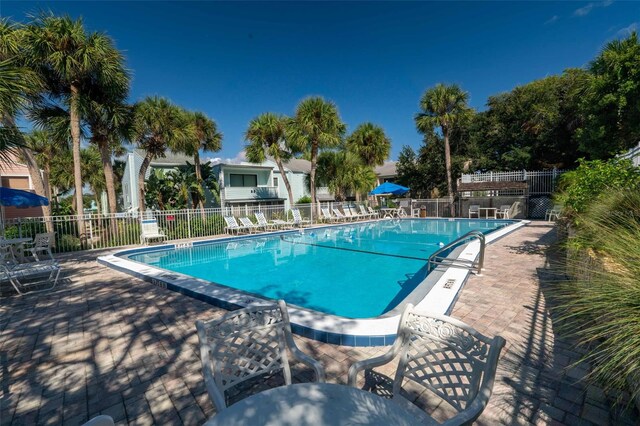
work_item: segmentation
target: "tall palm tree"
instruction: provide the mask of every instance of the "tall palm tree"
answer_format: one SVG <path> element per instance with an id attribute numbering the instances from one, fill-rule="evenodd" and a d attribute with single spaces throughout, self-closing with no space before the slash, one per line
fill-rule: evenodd
<path id="1" fill-rule="evenodd" d="M 325 151 L 320 154 L 318 160 L 318 181 L 329 187 L 339 201 L 344 200 L 349 193 L 354 193 L 368 192 L 375 186 L 376 180 L 376 176 L 371 166 L 364 164 L 358 155 L 348 150 L 341 150 L 337 151 Z"/>
<path id="2" fill-rule="evenodd" d="M 122 57 L 109 37 L 102 33 L 87 33 L 81 19 L 73 20 L 70 16 L 57 17 L 50 13 L 40 15 L 28 25 L 25 38 L 28 54 L 34 65 L 39 67 L 42 74 L 55 77 L 59 86 L 63 91 L 62 95 L 69 106 L 70 125 L 72 145 L 76 210 L 80 216 L 83 212 L 82 179 L 81 162 L 80 105 L 83 83 L 89 80 L 99 81 L 106 87 L 121 85 L 122 71 Z M 81 239 L 84 235 L 84 222 L 79 215 L 78 224 Z"/>
<path id="3" fill-rule="evenodd" d="M 427 90 L 423 95 L 420 101 L 420 105 L 421 111 L 415 116 L 415 120 L 418 131 L 424 134 L 434 131 L 439 128 L 444 139 L 445 151 L 445 160 L 447 179 L 447 186 L 451 212 L 454 217 L 455 213 L 451 159 L 451 152 L 449 138 L 454 127 L 470 117 L 472 111 L 467 104 L 468 100 L 468 93 L 463 91 L 458 85 L 451 85 L 437 84 L 436 86 Z"/>
<path id="4" fill-rule="evenodd" d="M 250 121 L 247 131 L 245 133 L 245 140 L 251 142 L 245 148 L 246 156 L 249 161 L 256 163 L 262 163 L 268 155 L 273 158 L 277 165 L 283 181 L 287 190 L 290 204 L 294 204 L 292 189 L 283 165 L 283 161 L 289 161 L 292 157 L 292 152 L 287 146 L 285 138 L 286 129 L 288 118 L 284 116 L 272 113 L 264 113 Z"/>
<path id="5" fill-rule="evenodd" d="M 138 176 L 138 198 L 140 213 L 145 211 L 145 176 L 152 160 L 164 156 L 168 149 L 177 150 L 180 146 L 184 146 L 185 141 L 191 136 L 190 121 L 187 113 L 164 98 L 156 97 L 148 97 L 134 106 L 133 127 L 133 138 L 137 143 L 138 147 L 146 151 Z"/>
<path id="6" fill-rule="evenodd" d="M 54 158 L 69 150 L 68 141 L 64 139 L 56 139 L 55 134 L 46 130 L 35 130 L 26 136 L 26 146 L 35 154 L 35 158 L 39 167 L 44 171 L 45 176 L 47 176 L 48 182 L 47 188 L 45 189 L 46 197 L 50 199 L 54 193 L 50 179 Z"/>
<path id="7" fill-rule="evenodd" d="M 311 97 L 301 101 L 296 110 L 295 115 L 287 129 L 287 139 L 298 151 L 308 151 L 310 155 L 311 166 L 310 175 L 310 187 L 312 202 L 317 203 L 316 190 L 316 172 L 319 149 L 335 147 L 341 143 L 346 127 L 340 118 L 336 105 L 330 101 L 326 101 L 321 97 Z"/>
<path id="8" fill-rule="evenodd" d="M 200 156 L 200 151 L 207 152 L 218 152 L 222 147 L 222 133 L 218 131 L 216 122 L 200 112 L 189 113 L 191 131 L 189 137 L 185 142 L 182 148 L 186 155 L 193 156 L 194 161 L 196 181 L 198 185 L 203 186 L 203 177 Z M 204 216 L 204 198 L 198 198 L 198 204 Z"/>
<path id="9" fill-rule="evenodd" d="M 389 157 L 391 146 L 391 141 L 386 135 L 383 128 L 372 123 L 367 122 L 360 125 L 353 132 L 346 140 L 346 148 L 359 156 L 365 165 L 373 167 L 379 165 L 383 165 L 385 160 Z"/>

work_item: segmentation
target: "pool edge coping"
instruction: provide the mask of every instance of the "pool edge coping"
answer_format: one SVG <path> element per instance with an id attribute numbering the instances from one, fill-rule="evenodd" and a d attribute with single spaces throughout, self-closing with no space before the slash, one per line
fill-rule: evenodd
<path id="1" fill-rule="evenodd" d="M 250 234 L 243 236 L 232 236 L 182 243 L 163 244 L 151 247 L 141 247 L 122 249 L 96 259 L 98 263 L 135 277 L 159 287 L 171 290 L 224 309 L 232 310 L 256 304 L 271 303 L 271 299 L 264 298 L 242 291 L 176 272 L 170 271 L 136 262 L 122 256 L 139 253 L 181 248 L 253 238 L 259 235 L 270 236 L 299 232 L 299 229 L 257 234 Z M 289 316 L 294 333 L 322 342 L 347 346 L 383 346 L 392 344 L 395 338 L 401 312 L 391 311 L 379 317 L 360 319 L 352 319 L 315 311 L 288 303 Z M 438 265 L 398 306 L 413 303 L 417 309 L 442 314 L 450 314 L 470 274 L 470 270 Z M 479 255 L 480 243 L 476 240 L 456 248 L 449 256 L 453 259 L 473 260 Z M 490 244 L 530 223 L 528 220 L 520 220 L 486 234 L 486 245 Z M 419 301 L 411 297 L 417 289 L 431 286 Z M 333 224 L 310 229 L 316 229 L 337 226 Z M 443 286 L 449 280 L 455 280 L 453 285 Z M 466 220 L 461 217 L 451 220 Z"/>

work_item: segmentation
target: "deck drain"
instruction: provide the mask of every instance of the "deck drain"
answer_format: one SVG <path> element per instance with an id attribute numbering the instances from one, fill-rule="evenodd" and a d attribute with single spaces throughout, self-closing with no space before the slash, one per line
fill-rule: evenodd
<path id="1" fill-rule="evenodd" d="M 446 289 L 451 289 L 454 285 L 456 281 L 453 279 L 449 279 L 444 283 L 443 287 Z"/>

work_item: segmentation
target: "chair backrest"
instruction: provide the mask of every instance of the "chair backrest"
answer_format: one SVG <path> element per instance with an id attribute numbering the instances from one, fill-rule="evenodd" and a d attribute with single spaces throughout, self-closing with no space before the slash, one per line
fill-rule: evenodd
<path id="1" fill-rule="evenodd" d="M 469 211 L 472 212 L 479 212 L 480 206 L 481 205 L 470 205 L 469 207 Z"/>
<path id="2" fill-rule="evenodd" d="M 342 213 L 341 211 L 336 208 L 333 208 L 334 215 L 339 218 L 343 218 L 345 217 Z"/>
<path id="3" fill-rule="evenodd" d="M 352 216 L 354 216 L 354 217 L 359 215 L 359 214 L 356 208 L 354 207 L 349 206 L 348 208 Z"/>
<path id="4" fill-rule="evenodd" d="M 508 211 L 511 207 L 511 205 L 501 205 L 499 209 L 499 210 L 504 211 Z"/>
<path id="5" fill-rule="evenodd" d="M 409 304 L 403 314 L 399 325 L 398 336 L 401 340 L 400 359 L 393 386 L 393 395 L 398 396 L 404 379 L 408 379 L 425 387 L 447 402 L 459 412 L 468 408 L 478 397 L 481 404 L 473 404 L 480 409 L 474 414 L 477 418 L 487 404 L 492 391 L 498 359 L 505 340 L 499 336 L 490 339 L 463 323 L 450 317 L 434 314 L 425 314 L 414 311 L 413 306 Z"/>
<path id="6" fill-rule="evenodd" d="M 11 245 L 5 244 L 0 244 L 0 264 L 4 266 L 9 267 L 15 266 L 18 262 L 15 256 Z"/>
<path id="7" fill-rule="evenodd" d="M 329 208 L 323 208 L 322 207 L 321 212 L 324 218 L 328 218 L 327 219 L 332 217 L 330 213 Z"/>
<path id="8" fill-rule="evenodd" d="M 240 220 L 241 224 L 246 227 L 255 227 L 255 224 L 247 217 L 241 217 Z"/>
<path id="9" fill-rule="evenodd" d="M 367 210 L 368 208 L 369 213 L 374 214 L 377 212 L 370 206 L 367 206 Z"/>
<path id="10" fill-rule="evenodd" d="M 519 202 L 515 202 L 510 206 L 509 211 L 509 218 L 513 219 L 514 218 L 521 212 L 521 208 L 520 210 L 521 203 Z"/>
<path id="11" fill-rule="evenodd" d="M 359 208 L 361 214 L 364 215 L 369 215 L 370 213 L 366 211 L 365 206 L 361 204 L 357 207 Z"/>
<path id="12" fill-rule="evenodd" d="M 263 226 L 268 225 L 268 222 L 265 217 L 263 212 L 257 212 L 256 211 L 255 216 L 259 225 Z"/>
<path id="13" fill-rule="evenodd" d="M 239 226 L 234 216 L 225 216 L 224 219 L 226 223 L 228 228 L 239 228 Z"/>
<path id="14" fill-rule="evenodd" d="M 285 302 L 281 300 L 277 303 L 261 306 L 255 306 L 230 312 L 222 318 L 205 322 L 197 320 L 196 325 L 199 340 L 203 373 L 207 390 L 218 411 L 227 407 L 226 391 L 246 381 L 264 375 L 283 371 L 286 385 L 291 384 L 291 375 L 286 347 L 288 339 L 293 339 Z"/>
<path id="15" fill-rule="evenodd" d="M 158 224 L 156 219 L 144 219 L 146 220 L 142 220 L 141 229 L 142 234 L 145 235 L 155 235 L 159 233 L 159 231 Z"/>
<path id="16" fill-rule="evenodd" d="M 291 209 L 291 210 L 293 217 L 294 222 L 298 222 L 302 221 L 301 213 L 300 213 L 299 209 Z"/>
<path id="17" fill-rule="evenodd" d="M 351 211 L 348 206 L 343 206 L 343 215 L 346 217 L 352 217 L 352 215 Z"/>
<path id="18" fill-rule="evenodd" d="M 39 248 L 45 248 L 50 249 L 54 241 L 55 237 L 55 233 L 51 232 L 49 233 L 40 233 L 35 235 L 34 240 L 34 247 Z"/>

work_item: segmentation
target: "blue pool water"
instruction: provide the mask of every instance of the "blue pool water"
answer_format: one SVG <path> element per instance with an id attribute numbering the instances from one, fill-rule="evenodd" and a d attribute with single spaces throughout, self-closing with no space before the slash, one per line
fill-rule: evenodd
<path id="1" fill-rule="evenodd" d="M 510 221 L 405 219 L 346 225 L 271 236 L 257 236 L 252 238 L 201 245 L 190 248 L 165 250 L 130 255 L 129 259 L 274 299 L 283 299 L 287 302 L 318 311 L 350 318 L 366 318 L 378 316 L 394 308 L 426 277 L 426 259 L 442 245 L 446 244 L 474 229 L 487 233 L 511 223 Z"/>

